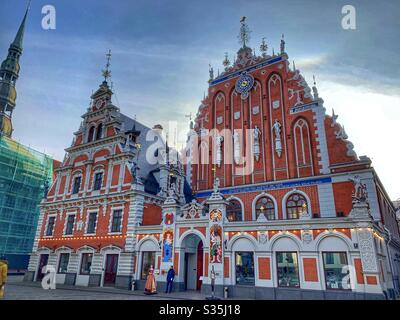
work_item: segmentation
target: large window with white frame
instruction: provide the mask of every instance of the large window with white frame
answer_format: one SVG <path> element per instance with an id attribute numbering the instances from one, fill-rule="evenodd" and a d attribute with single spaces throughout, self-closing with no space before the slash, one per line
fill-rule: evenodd
<path id="1" fill-rule="evenodd" d="M 93 191 L 98 191 L 100 190 L 102 186 L 103 176 L 103 172 L 95 172 L 94 176 L 93 185 Z"/>
<path id="2" fill-rule="evenodd" d="M 74 226 L 75 220 L 75 214 L 68 214 L 66 220 L 65 233 L 63 234 L 68 235 L 73 235 Z"/>
<path id="3" fill-rule="evenodd" d="M 322 252 L 323 260 L 325 277 L 326 287 L 327 289 L 340 290 L 351 290 L 348 261 L 346 252 Z"/>
<path id="4" fill-rule="evenodd" d="M 236 280 L 236 284 L 243 285 L 255 285 L 254 259 L 254 252 L 235 252 L 235 268 Z"/>
<path id="5" fill-rule="evenodd" d="M 277 252 L 276 255 L 277 264 L 278 286 L 281 287 L 300 287 L 300 283 L 298 263 L 297 252 Z"/>
<path id="6" fill-rule="evenodd" d="M 233 222 L 238 221 L 242 221 L 242 207 L 240 202 L 236 199 L 231 199 L 228 204 L 226 208 L 226 216 L 228 220 L 228 221 Z"/>
<path id="7" fill-rule="evenodd" d="M 57 272 L 60 274 L 64 274 L 67 273 L 68 266 L 70 257 L 70 254 L 68 253 L 61 253 L 59 257 L 59 261 L 58 268 Z"/>
<path id="8" fill-rule="evenodd" d="M 49 236 L 47 237 L 53 236 L 55 224 L 56 218 L 56 216 L 49 216 L 48 219 L 47 223 L 45 236 Z"/>
<path id="9" fill-rule="evenodd" d="M 299 219 L 301 215 L 308 212 L 308 207 L 307 200 L 304 195 L 303 195 L 299 193 L 293 193 L 287 198 L 286 203 L 286 213 L 287 219 Z"/>
<path id="10" fill-rule="evenodd" d="M 98 216 L 97 212 L 91 212 L 88 214 L 87 227 L 86 233 L 89 234 L 95 234 L 96 232 L 97 220 Z"/>
<path id="11" fill-rule="evenodd" d="M 72 190 L 72 194 L 78 194 L 80 190 L 82 180 L 82 176 L 78 175 L 80 176 L 75 176 L 73 182 Z"/>
<path id="12" fill-rule="evenodd" d="M 120 233 L 122 230 L 122 218 L 123 210 L 121 209 L 117 209 L 112 212 L 111 223 L 111 230 L 110 228 L 111 233 Z"/>
<path id="13" fill-rule="evenodd" d="M 91 270 L 93 255 L 93 253 L 82 253 L 80 270 L 80 274 L 83 275 L 89 275 Z"/>
<path id="14" fill-rule="evenodd" d="M 273 201 L 270 197 L 266 196 L 263 196 L 257 200 L 255 208 L 256 214 L 256 220 L 262 213 L 269 220 L 275 220 L 275 205 Z"/>

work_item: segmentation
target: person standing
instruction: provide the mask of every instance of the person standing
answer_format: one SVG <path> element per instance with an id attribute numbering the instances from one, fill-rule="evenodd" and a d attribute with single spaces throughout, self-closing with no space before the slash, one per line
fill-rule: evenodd
<path id="1" fill-rule="evenodd" d="M 172 266 L 171 266 L 167 274 L 167 282 L 166 289 L 165 293 L 171 293 L 173 285 L 173 283 L 175 275 L 174 267 Z"/>
<path id="2" fill-rule="evenodd" d="M 149 270 L 147 280 L 145 285 L 145 289 L 144 293 L 148 295 L 157 293 L 156 286 L 156 282 L 154 274 L 154 269 L 152 265 L 151 265 Z"/>
<path id="3" fill-rule="evenodd" d="M 5 286 L 7 279 L 8 266 L 8 262 L 5 260 L 0 260 L 0 299 L 2 299 L 4 298 Z"/>

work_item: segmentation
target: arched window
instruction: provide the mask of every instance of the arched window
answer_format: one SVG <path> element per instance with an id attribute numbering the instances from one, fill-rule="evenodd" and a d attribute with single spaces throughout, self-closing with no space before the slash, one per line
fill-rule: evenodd
<path id="1" fill-rule="evenodd" d="M 256 210 L 256 219 L 258 219 L 259 215 L 262 214 L 269 220 L 275 220 L 275 206 L 273 200 L 269 197 L 265 196 L 257 200 L 255 208 Z"/>
<path id="2" fill-rule="evenodd" d="M 306 198 L 302 195 L 298 193 L 293 193 L 295 194 L 290 195 L 288 199 L 287 198 L 286 207 L 287 219 L 299 219 L 299 218 L 303 212 L 307 212 L 308 211 L 308 207 Z"/>
<path id="3" fill-rule="evenodd" d="M 226 210 L 226 214 L 228 221 L 232 222 L 237 221 L 242 221 L 242 208 L 241 204 L 238 200 L 234 199 L 231 199 L 228 204 Z"/>
<path id="4" fill-rule="evenodd" d="M 101 122 L 97 128 L 96 136 L 96 140 L 98 140 L 102 138 L 103 132 L 103 125 Z"/>
<path id="5" fill-rule="evenodd" d="M 92 126 L 89 131 L 87 142 L 92 142 L 94 138 L 95 127 L 93 126 Z"/>

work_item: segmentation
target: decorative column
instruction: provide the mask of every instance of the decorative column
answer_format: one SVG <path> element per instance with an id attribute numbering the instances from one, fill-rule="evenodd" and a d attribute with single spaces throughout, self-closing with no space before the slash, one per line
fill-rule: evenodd
<path id="1" fill-rule="evenodd" d="M 214 271 L 215 274 L 215 288 L 218 296 L 223 294 L 224 276 L 224 256 L 223 252 L 224 244 L 224 222 L 226 214 L 226 207 L 228 203 L 219 191 L 219 178 L 216 178 L 214 182 L 214 190 L 211 196 L 206 202 L 209 206 L 209 232 L 207 238 L 209 241 L 209 259 L 208 272 L 208 284 L 211 284 L 211 276 Z"/>
<path id="2" fill-rule="evenodd" d="M 119 264 L 121 267 L 117 274 L 122 277 L 120 278 L 125 278 L 125 282 L 124 286 L 130 287 L 129 281 L 138 279 L 135 270 L 136 257 L 137 253 L 135 248 L 136 244 L 137 229 L 140 225 L 142 223 L 144 206 L 144 186 L 141 182 L 137 182 L 132 184 L 131 188 L 132 192 L 130 199 L 130 203 L 128 216 L 127 229 L 127 237 L 125 243 L 125 247 L 123 252 L 120 256 L 120 260 Z"/>
<path id="3" fill-rule="evenodd" d="M 174 248 L 175 244 L 174 242 L 178 240 L 178 236 L 175 231 L 176 229 L 176 221 L 177 217 L 180 212 L 180 206 L 173 194 L 173 190 L 171 188 L 169 191 L 169 195 L 162 206 L 162 224 L 163 228 L 161 242 L 161 255 L 160 274 L 164 280 L 165 280 L 163 275 L 167 273 L 171 266 L 174 265 L 175 270 L 179 271 L 179 267 L 174 262 L 179 261 L 179 257 L 175 260 L 175 254 L 180 254 L 175 252 Z"/>

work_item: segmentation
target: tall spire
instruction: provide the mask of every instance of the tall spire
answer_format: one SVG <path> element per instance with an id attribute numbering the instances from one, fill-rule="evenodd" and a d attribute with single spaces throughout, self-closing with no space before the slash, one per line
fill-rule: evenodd
<path id="1" fill-rule="evenodd" d="M 20 67 L 19 61 L 23 50 L 23 40 L 26 22 L 30 6 L 30 0 L 29 2 L 26 11 L 17 33 L 14 40 L 9 47 L 7 57 L 0 66 L 0 136 L 4 135 L 11 138 L 13 132 L 12 123 L 12 114 L 16 105 L 16 100 L 17 94 L 15 86 L 16 82 L 19 77 Z"/>
<path id="2" fill-rule="evenodd" d="M 23 40 L 24 36 L 25 28 L 26 21 L 29 10 L 30 10 L 31 0 L 29 0 L 25 14 L 21 23 L 18 31 L 12 44 L 12 46 L 13 46 L 20 49 L 22 52 L 23 46 Z"/>

